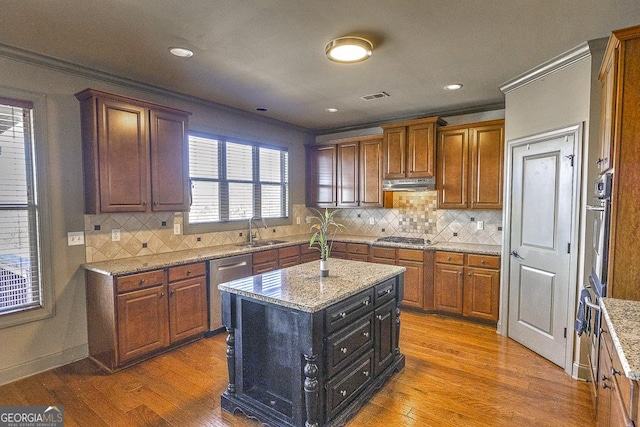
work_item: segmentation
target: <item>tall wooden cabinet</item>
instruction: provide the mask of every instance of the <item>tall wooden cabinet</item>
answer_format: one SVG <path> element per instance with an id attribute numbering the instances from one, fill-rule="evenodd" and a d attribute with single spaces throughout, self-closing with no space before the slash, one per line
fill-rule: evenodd
<path id="1" fill-rule="evenodd" d="M 503 196 L 504 140 L 504 119 L 477 123 L 444 127 L 438 129 L 437 138 L 437 172 L 438 204 L 440 209 L 501 209 Z"/>
<path id="2" fill-rule="evenodd" d="M 435 145 L 436 127 L 447 123 L 437 117 L 432 117 L 412 121 L 392 123 L 383 125 L 383 179 L 412 178 L 425 178 L 434 177 L 436 172 L 435 151 Z"/>
<path id="3" fill-rule="evenodd" d="M 600 76 L 603 86 L 603 129 L 601 143 L 600 168 L 604 170 L 607 162 L 603 160 L 609 147 L 612 151 L 612 163 L 613 181 L 611 205 L 611 221 L 609 251 L 608 284 L 608 296 L 623 299 L 640 300 L 640 212 L 638 205 L 640 197 L 640 107 L 640 52 L 640 25 L 613 32 L 606 49 Z M 607 127 L 611 122 L 611 130 Z"/>
<path id="4" fill-rule="evenodd" d="M 384 202 L 382 188 L 382 138 L 378 135 L 345 139 L 328 144 L 307 146 L 306 151 L 307 161 L 306 198 L 307 206 L 320 207 L 338 207 L 342 208 L 363 207 L 382 207 Z"/>
<path id="5" fill-rule="evenodd" d="M 85 213 L 92 214 L 122 212 L 178 211 L 187 211 L 189 207 L 187 130 L 189 113 L 183 111 L 91 89 L 87 89 L 75 95 L 81 106 L 81 126 L 83 146 L 84 187 Z"/>

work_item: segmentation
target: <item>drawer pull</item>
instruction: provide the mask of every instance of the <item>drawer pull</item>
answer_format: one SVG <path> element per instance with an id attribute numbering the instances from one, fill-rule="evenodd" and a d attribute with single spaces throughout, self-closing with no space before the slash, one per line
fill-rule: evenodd
<path id="1" fill-rule="evenodd" d="M 368 299 L 363 301 L 363 305 L 367 306 L 368 304 L 369 306 L 370 302 Z"/>
<path id="2" fill-rule="evenodd" d="M 341 389 L 340 394 L 342 397 L 346 397 L 347 393 L 347 391 L 346 390 L 342 390 Z"/>
<path id="3" fill-rule="evenodd" d="M 163 292 L 161 292 L 159 296 L 159 298 L 160 298 L 164 297 L 165 293 Z"/>
<path id="4" fill-rule="evenodd" d="M 191 270 L 187 270 L 186 275 L 188 276 L 192 274 L 192 271 Z"/>
<path id="5" fill-rule="evenodd" d="M 482 264 L 486 263 L 485 262 L 485 260 L 483 259 L 479 262 Z"/>
<path id="6" fill-rule="evenodd" d="M 339 316 L 341 318 L 345 318 L 346 316 L 346 312 L 341 312 Z"/>
<path id="7" fill-rule="evenodd" d="M 448 261 L 451 261 L 451 257 L 449 255 L 447 258 Z"/>
<path id="8" fill-rule="evenodd" d="M 140 286 L 141 285 L 145 284 L 146 280 L 144 279 L 140 279 L 139 282 Z"/>
<path id="9" fill-rule="evenodd" d="M 340 347 L 340 352 L 344 354 L 346 354 L 348 350 L 346 349 L 348 348 L 343 347 L 341 349 Z"/>
<path id="10" fill-rule="evenodd" d="M 377 315 L 376 318 L 381 321 L 383 320 L 383 316 L 381 315 Z"/>
<path id="11" fill-rule="evenodd" d="M 362 372 L 365 377 L 369 377 L 370 373 L 367 369 L 366 371 L 364 371 Z"/>
<path id="12" fill-rule="evenodd" d="M 369 332 L 364 332 L 363 335 L 364 337 L 369 338 L 370 334 Z"/>
<path id="13" fill-rule="evenodd" d="M 390 288 L 386 290 L 385 293 L 386 294 L 390 294 L 392 292 L 392 288 Z"/>

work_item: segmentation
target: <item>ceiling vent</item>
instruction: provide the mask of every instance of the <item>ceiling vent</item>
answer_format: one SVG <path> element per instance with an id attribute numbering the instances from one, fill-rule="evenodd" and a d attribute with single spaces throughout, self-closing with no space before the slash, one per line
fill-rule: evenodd
<path id="1" fill-rule="evenodd" d="M 390 96 L 388 93 L 383 91 L 378 93 L 368 95 L 360 96 L 360 98 L 366 101 L 374 100 L 388 97 Z"/>

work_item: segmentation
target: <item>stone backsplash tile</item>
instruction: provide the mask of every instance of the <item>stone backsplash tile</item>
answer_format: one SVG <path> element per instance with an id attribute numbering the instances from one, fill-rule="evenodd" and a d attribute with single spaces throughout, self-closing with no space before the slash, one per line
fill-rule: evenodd
<path id="1" fill-rule="evenodd" d="M 491 244 L 502 244 L 501 211 L 451 210 L 437 210 L 437 192 L 394 193 L 394 209 L 343 209 L 337 215 L 345 227 L 343 234 L 371 236 L 390 236 L 421 237 L 436 242 L 453 242 Z M 182 213 L 163 213 L 141 214 L 85 215 L 86 262 L 116 259 L 202 247 L 217 246 L 242 242 L 247 237 L 239 237 L 239 231 L 246 235 L 246 230 L 239 230 L 187 235 L 173 233 L 174 224 L 180 224 L 181 231 L 184 219 Z M 293 225 L 270 227 L 266 230 L 258 228 L 259 238 L 274 239 L 308 233 L 310 225 L 304 220 L 313 213 L 302 204 L 292 206 Z M 114 229 L 120 229 L 120 241 L 114 243 L 110 237 Z M 477 221 L 483 221 L 485 229 L 477 230 Z M 301 218 L 300 224 L 295 223 L 296 218 Z"/>

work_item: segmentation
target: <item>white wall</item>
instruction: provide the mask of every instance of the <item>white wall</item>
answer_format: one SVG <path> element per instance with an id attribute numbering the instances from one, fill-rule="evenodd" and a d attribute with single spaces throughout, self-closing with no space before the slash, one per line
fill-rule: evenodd
<path id="1" fill-rule="evenodd" d="M 110 82 L 103 77 L 92 77 L 84 71 L 70 72 L 57 70 L 46 64 L 34 65 L 28 60 L 12 60 L 10 54 L 0 53 L 0 97 L 4 89 L 34 92 L 46 95 L 46 138 L 43 142 L 48 152 L 49 167 L 48 186 L 40 190 L 48 192 L 51 203 L 49 218 L 51 229 L 52 264 L 47 267 L 51 269 L 52 282 L 44 286 L 55 286 L 55 316 L 43 320 L 0 329 L 0 340 L 3 344 L 0 353 L 0 384 L 2 384 L 88 356 L 85 305 L 84 273 L 81 266 L 85 261 L 85 248 L 81 246 L 66 246 L 66 232 L 84 230 L 81 141 L 79 104 L 73 95 L 88 87 L 112 92 L 178 108 L 193 112 L 191 128 L 199 131 L 289 146 L 290 158 L 290 172 L 292 177 L 304 176 L 304 144 L 313 142 L 312 135 L 299 128 L 233 109 L 155 93 L 144 87 L 126 83 L 120 84 Z M 291 179 L 291 199 L 293 203 L 304 203 L 304 180 Z"/>
<path id="2" fill-rule="evenodd" d="M 606 40 L 597 40 L 584 45 L 590 54 L 571 64 L 552 68 L 560 62 L 558 57 L 530 73 L 531 77 L 528 81 L 526 74 L 517 79 L 524 79 L 523 83 L 508 91 L 505 96 L 505 134 L 507 155 L 509 150 L 509 141 L 576 124 L 584 124 L 581 162 L 577 165 L 580 169 L 579 197 L 580 205 L 576 215 L 578 240 L 577 261 L 573 275 L 575 281 L 570 300 L 570 312 L 574 317 L 578 295 L 587 274 L 590 263 L 590 253 L 588 249 L 591 245 L 590 226 L 590 217 L 585 215 L 584 205 L 588 200 L 596 173 L 593 159 L 597 158 L 597 144 L 600 110 L 600 85 L 596 77 L 602 60 Z M 567 372 L 571 372 L 574 377 L 587 378 L 586 341 L 581 343 L 578 336 L 570 336 L 567 343 L 574 346 L 573 366 L 566 366 Z M 501 319 L 498 330 L 503 333 L 507 332 L 508 285 L 507 274 L 503 274 L 501 296 Z M 504 251 L 508 251 L 509 225 L 507 221 L 509 212 L 505 212 L 505 221 L 503 249 L 503 273 L 509 262 L 508 255 L 504 257 Z M 509 185 L 511 176 L 508 170 L 505 176 L 505 188 Z M 573 328 L 572 321 L 567 327 Z"/>

